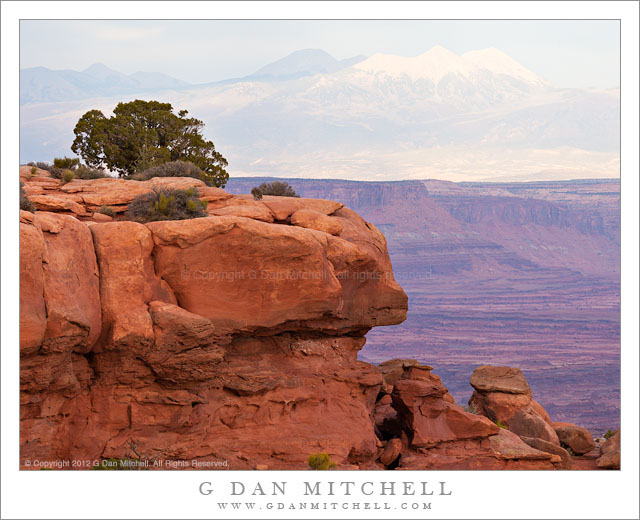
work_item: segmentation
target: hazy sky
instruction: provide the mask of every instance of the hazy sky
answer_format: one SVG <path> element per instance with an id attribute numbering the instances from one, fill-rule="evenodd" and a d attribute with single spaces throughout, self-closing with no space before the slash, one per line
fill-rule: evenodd
<path id="1" fill-rule="evenodd" d="M 162 72 L 192 83 L 203 83 L 246 75 L 294 51 L 307 48 L 320 48 L 339 59 L 361 54 L 369 56 L 377 52 L 413 57 L 439 44 L 458 54 L 492 46 L 504 51 L 520 63 L 560 87 L 619 87 L 619 21 L 378 21 L 247 21 L 179 20 L 146 21 L 92 20 L 88 21 L 22 20 L 21 25 L 21 68 L 44 66 L 49 68 L 81 70 L 98 61 L 125 74 L 141 71 Z"/>

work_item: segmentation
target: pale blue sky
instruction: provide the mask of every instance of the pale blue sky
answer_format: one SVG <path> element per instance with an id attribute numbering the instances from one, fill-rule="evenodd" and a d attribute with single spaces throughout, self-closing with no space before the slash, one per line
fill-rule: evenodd
<path id="1" fill-rule="evenodd" d="M 361 54 L 368 56 L 378 52 L 409 56 L 418 55 L 435 45 L 441 45 L 459 54 L 472 50 L 493 47 L 500 49 L 528 68 L 560 87 L 597 87 L 606 88 L 619 86 L 619 21 L 417 21 L 317 21 L 211 21 L 207 20 L 145 21 L 98 20 L 92 21 L 22 20 L 21 25 L 21 68 L 44 66 L 48 68 L 81 70 L 98 61 L 126 74 L 140 70 L 165 73 L 192 83 L 201 83 L 248 75 L 266 64 L 299 49 L 320 48 L 339 59 Z"/>

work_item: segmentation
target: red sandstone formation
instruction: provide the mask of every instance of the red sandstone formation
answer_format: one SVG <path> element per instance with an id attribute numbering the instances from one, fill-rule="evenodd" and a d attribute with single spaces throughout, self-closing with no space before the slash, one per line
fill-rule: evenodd
<path id="1" fill-rule="evenodd" d="M 229 468 L 305 468 L 310 453 L 327 452 L 344 468 L 374 463 L 380 443 L 373 430 L 372 411 L 383 380 L 376 367 L 355 360 L 370 327 L 402 322 L 406 314 L 407 298 L 393 277 L 383 234 L 351 211 L 334 202 L 266 197 L 264 202 L 232 196 L 193 179 L 154 179 L 144 182 L 108 179 L 62 183 L 48 176 L 24 174 L 22 178 L 37 213 L 21 212 L 21 458 L 46 460 L 124 458 L 136 453 L 148 459 L 227 459 Z M 210 218 L 143 224 L 120 219 L 133 197 L 156 186 L 199 187 L 202 198 L 209 201 Z M 102 205 L 114 208 L 116 221 L 106 221 L 94 211 Z"/>
<path id="2" fill-rule="evenodd" d="M 20 170 L 25 189 L 38 211 L 20 213 L 21 253 L 21 460 L 97 460 L 108 458 L 228 460 L 228 469 L 305 469 L 311 453 L 327 452 L 340 468 L 465 469 L 549 469 L 567 467 L 560 454 L 532 448 L 516 435 L 458 407 L 431 368 L 409 361 L 391 362 L 381 369 L 356 360 L 370 327 L 400 323 L 406 317 L 407 297 L 394 279 L 383 234 L 342 204 L 323 200 L 265 197 L 261 202 L 208 187 L 196 179 L 168 178 L 142 182 L 117 179 L 75 180 L 64 185 L 43 173 Z M 133 197 L 159 186 L 179 188 L 198 187 L 202 199 L 209 201 L 209 218 L 142 224 L 121 219 Z M 115 209 L 114 221 L 96 211 L 101 205 Z M 508 389 L 526 392 L 533 407 L 526 381 Z"/>
<path id="3" fill-rule="evenodd" d="M 577 456 L 575 469 L 597 469 L 593 462 L 596 444 L 591 433 L 585 428 L 567 422 L 552 422 L 547 412 L 532 398 L 530 387 L 519 369 L 508 367 L 480 366 L 474 372 L 470 381 L 475 390 L 469 402 L 470 406 L 477 412 L 490 418 L 499 424 L 506 424 L 511 432 L 515 433 L 528 445 L 541 451 L 560 456 L 562 469 L 571 469 L 574 461 L 569 454 Z M 597 467 L 619 469 L 620 450 L 618 430 L 617 442 L 609 440 L 601 447 Z"/>
<path id="4" fill-rule="evenodd" d="M 603 469 L 620 469 L 621 462 L 620 459 L 620 430 L 618 429 L 613 436 L 610 437 L 602 446 L 600 450 L 600 456 L 597 461 L 597 467 Z"/>

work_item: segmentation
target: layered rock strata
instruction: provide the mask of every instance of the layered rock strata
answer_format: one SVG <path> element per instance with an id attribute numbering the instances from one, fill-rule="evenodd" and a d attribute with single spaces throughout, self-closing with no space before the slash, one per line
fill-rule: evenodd
<path id="1" fill-rule="evenodd" d="M 43 172 L 21 169 L 21 180 L 37 211 L 20 213 L 21 248 L 20 339 L 21 369 L 21 461 L 132 459 L 149 462 L 172 460 L 222 462 L 227 469 L 306 469 L 309 454 L 327 452 L 340 469 L 555 469 L 563 466 L 560 455 L 535 448 L 488 419 L 458 407 L 432 368 L 410 360 L 395 360 L 380 368 L 356 360 L 370 327 L 401 323 L 407 315 L 407 297 L 395 281 L 384 238 L 381 232 L 340 203 L 324 200 L 265 197 L 261 202 L 205 186 L 198 179 L 168 178 L 142 182 L 110 179 L 62 183 Z M 135 196 L 157 187 L 198 188 L 202 199 L 209 202 L 209 217 L 144 224 L 124 220 L 125 207 Z M 104 205 L 113 209 L 113 218 L 97 211 Z"/>
<path id="2" fill-rule="evenodd" d="M 271 197 L 263 202 L 230 195 L 192 179 L 156 179 L 144 182 L 108 179 L 62 183 L 45 175 L 20 171 L 28 195 L 38 209 L 35 213 L 21 212 L 21 460 L 54 460 L 124 458 L 226 460 L 229 469 L 276 468 L 306 468 L 310 453 L 327 452 L 344 468 L 374 463 L 380 445 L 371 416 L 384 379 L 374 366 L 356 361 L 370 327 L 399 323 L 406 317 L 407 297 L 394 279 L 383 234 L 338 202 Z M 211 216 L 192 220 L 141 224 L 120 219 L 132 197 L 158 186 L 197 187 L 209 204 Z M 103 221 L 93 213 L 102 205 L 115 209 L 115 221 Z"/>

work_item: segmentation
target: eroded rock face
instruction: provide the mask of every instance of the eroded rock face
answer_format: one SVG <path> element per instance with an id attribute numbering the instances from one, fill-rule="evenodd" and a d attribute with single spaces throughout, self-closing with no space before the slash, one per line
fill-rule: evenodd
<path id="1" fill-rule="evenodd" d="M 247 331 L 267 329 L 286 330 L 294 329 L 319 330 L 332 334 L 363 330 L 371 326 L 398 323 L 406 306 L 406 296 L 393 279 L 388 259 L 381 263 L 379 252 L 351 240 L 293 226 L 283 226 L 232 216 L 199 218 L 187 226 L 180 222 L 154 222 L 147 225 L 155 242 L 156 271 L 173 289 L 180 306 L 194 313 L 207 317 L 214 325 Z M 357 238 L 364 241 L 371 230 L 357 222 L 352 224 Z"/>
<path id="2" fill-rule="evenodd" d="M 144 183 L 114 179 L 70 182 L 63 186 L 42 175 L 37 191 L 34 180 L 26 180 L 41 197 L 63 197 L 87 210 L 70 215 L 70 205 L 59 212 L 21 213 L 21 459 L 169 458 L 227 460 L 229 469 L 280 468 L 305 469 L 310 453 L 326 452 L 342 467 L 375 467 L 380 442 L 375 433 L 373 410 L 383 384 L 382 375 L 374 366 L 356 361 L 369 327 L 400 322 L 406 317 L 407 297 L 394 279 L 382 233 L 336 202 L 271 198 L 240 217 L 235 207 L 256 207 L 247 197 L 235 205 L 224 191 L 202 187 L 201 197 L 209 200 L 211 217 L 186 221 L 143 224 L 125 221 L 118 216 L 133 197 L 153 184 L 186 187 L 202 184 L 194 179 L 157 179 Z M 289 222 L 292 213 L 308 210 L 335 222 L 336 235 Z M 103 204 L 116 209 L 114 220 L 101 222 L 86 216 Z"/>
<path id="3" fill-rule="evenodd" d="M 441 443 L 469 438 L 483 438 L 497 433 L 499 428 L 485 417 L 465 412 L 462 408 L 443 399 L 447 391 L 439 377 L 431 373 L 431 367 L 425 367 L 419 365 L 405 367 L 403 375 L 395 384 L 392 396 L 393 404 L 404 424 L 406 430 L 410 435 L 410 446 L 414 448 L 427 448 L 436 446 Z"/>

